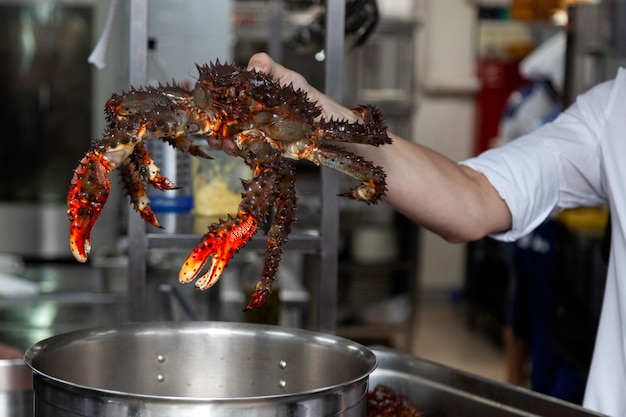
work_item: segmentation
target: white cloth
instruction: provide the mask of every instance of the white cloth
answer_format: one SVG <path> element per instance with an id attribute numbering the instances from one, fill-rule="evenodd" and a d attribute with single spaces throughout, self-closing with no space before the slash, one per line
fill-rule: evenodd
<path id="1" fill-rule="evenodd" d="M 532 51 L 528 56 L 521 61 L 520 66 L 520 74 L 527 79 L 532 80 L 550 80 L 554 88 L 559 91 L 563 90 L 565 67 L 567 44 L 567 35 L 566 31 L 560 31 Z"/>
<path id="2" fill-rule="evenodd" d="M 492 237 L 506 241 L 513 241 L 527 234 L 540 224 L 555 210 L 580 206 L 596 206 L 608 203 L 612 214 L 612 243 L 602 313 L 584 401 L 584 407 L 612 416 L 626 417 L 626 170 L 626 70 L 620 69 L 615 80 L 600 84 L 578 98 L 576 102 L 553 122 L 499 148 L 490 150 L 477 157 L 461 162 L 485 174 L 508 205 L 513 219 L 512 229 Z"/>

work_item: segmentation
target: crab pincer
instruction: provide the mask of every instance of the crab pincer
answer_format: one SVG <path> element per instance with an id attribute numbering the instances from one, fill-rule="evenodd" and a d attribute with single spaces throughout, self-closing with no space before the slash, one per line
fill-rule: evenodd
<path id="1" fill-rule="evenodd" d="M 196 288 L 204 290 L 210 288 L 218 281 L 231 258 L 251 239 L 258 229 L 258 221 L 252 214 L 239 211 L 236 217 L 231 217 L 217 225 L 212 225 L 208 233 L 203 236 L 202 240 L 190 254 L 181 268 L 179 275 L 179 282 L 184 284 L 193 281 L 210 258 L 211 262 L 208 271 L 199 278 L 195 284 Z"/>
<path id="2" fill-rule="evenodd" d="M 68 208 L 67 212 L 70 222 L 70 244 L 71 252 L 78 261 L 86 263 L 91 247 L 91 231 L 103 208 L 110 192 L 110 182 L 109 173 L 112 168 L 105 156 L 97 151 L 90 151 L 83 158 L 75 171 L 71 181 L 67 199 Z"/>

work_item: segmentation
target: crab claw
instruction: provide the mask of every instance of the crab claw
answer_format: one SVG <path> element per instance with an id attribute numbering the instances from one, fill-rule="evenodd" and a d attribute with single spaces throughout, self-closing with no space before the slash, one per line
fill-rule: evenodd
<path id="1" fill-rule="evenodd" d="M 246 307 L 244 311 L 252 310 L 257 308 L 264 304 L 264 303 L 267 298 L 271 293 L 269 290 L 261 288 L 257 288 L 254 293 L 251 294 L 250 300 Z"/>
<path id="2" fill-rule="evenodd" d="M 81 262 L 86 262 L 91 248 L 91 231 L 105 204 L 110 192 L 110 182 L 109 173 L 112 168 L 105 156 L 95 151 L 89 151 L 80 162 L 74 173 L 70 186 L 67 198 L 67 212 L 70 223 L 70 235 L 69 239 L 71 251 L 76 259 Z"/>
<path id="3" fill-rule="evenodd" d="M 193 281 L 210 257 L 212 262 L 207 272 L 196 281 L 195 286 L 199 289 L 204 290 L 213 286 L 219 279 L 234 254 L 249 241 L 258 229 L 258 220 L 250 213 L 239 211 L 234 219 L 230 215 L 228 220 L 211 226 L 208 233 L 202 237 L 202 241 L 190 254 L 184 263 L 179 274 L 179 282 L 184 284 Z"/>

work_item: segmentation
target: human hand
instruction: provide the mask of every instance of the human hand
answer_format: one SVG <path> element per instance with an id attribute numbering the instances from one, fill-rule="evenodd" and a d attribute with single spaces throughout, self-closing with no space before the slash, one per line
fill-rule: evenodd
<path id="1" fill-rule="evenodd" d="M 307 95 L 309 100 L 316 102 L 322 109 L 322 115 L 325 119 L 346 120 L 353 122 L 358 120 L 358 116 L 346 107 L 341 105 L 328 96 L 322 93 L 309 84 L 305 78 L 300 74 L 277 63 L 267 54 L 261 52 L 253 55 L 250 59 L 248 65 L 248 70 L 254 70 L 265 73 L 275 81 L 284 86 L 292 85 L 294 89 L 304 91 Z"/>

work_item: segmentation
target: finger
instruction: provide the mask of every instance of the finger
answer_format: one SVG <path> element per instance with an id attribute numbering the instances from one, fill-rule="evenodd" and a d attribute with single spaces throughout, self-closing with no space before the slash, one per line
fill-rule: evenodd
<path id="1" fill-rule="evenodd" d="M 263 72 L 282 85 L 292 85 L 294 89 L 302 91 L 306 93 L 309 100 L 317 103 L 322 107 L 324 116 L 328 118 L 337 118 L 355 121 L 358 119 L 353 112 L 336 102 L 310 85 L 302 75 L 283 66 L 277 63 L 266 53 L 261 52 L 253 55 L 249 61 L 248 68 L 253 69 L 259 72 Z"/>
<path id="2" fill-rule="evenodd" d="M 290 70 L 274 61 L 268 54 L 261 52 L 253 55 L 250 59 L 248 65 L 249 70 L 255 70 L 266 74 L 282 85 L 292 85 L 296 90 L 299 89 L 305 91 L 311 96 L 315 98 L 319 96 L 319 92 L 312 87 L 300 73 Z"/>
<path id="3" fill-rule="evenodd" d="M 259 52 L 251 56 L 249 60 L 248 66 L 248 70 L 255 70 L 266 74 L 272 77 L 273 72 L 272 67 L 274 62 L 269 55 L 263 52 Z"/>

